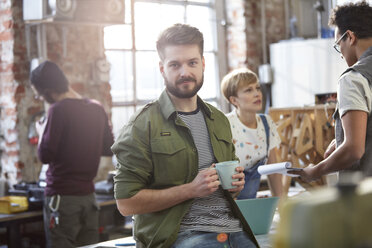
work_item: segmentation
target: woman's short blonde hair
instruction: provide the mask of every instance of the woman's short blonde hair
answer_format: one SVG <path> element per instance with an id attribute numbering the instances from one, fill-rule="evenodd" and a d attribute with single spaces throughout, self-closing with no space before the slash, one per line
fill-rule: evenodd
<path id="1" fill-rule="evenodd" d="M 223 77 L 221 84 L 221 90 L 225 98 L 230 102 L 230 97 L 232 96 L 236 96 L 237 94 L 238 89 L 244 86 L 245 86 L 256 83 L 259 81 L 257 76 L 254 72 L 247 68 L 241 68 L 239 69 L 235 69 Z"/>

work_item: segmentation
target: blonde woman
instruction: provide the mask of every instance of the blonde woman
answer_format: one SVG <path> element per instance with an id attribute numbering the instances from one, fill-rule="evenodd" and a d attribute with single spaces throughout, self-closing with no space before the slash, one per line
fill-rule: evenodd
<path id="1" fill-rule="evenodd" d="M 274 149 L 278 147 L 281 141 L 276 129 L 276 125 L 268 115 L 257 114 L 262 108 L 262 94 L 260 85 L 256 74 L 248 69 L 244 68 L 235 70 L 226 75 L 222 80 L 221 89 L 225 97 L 235 108 L 231 113 L 227 114 L 230 124 L 234 143 L 236 150 L 236 155 L 239 157 L 240 165 L 244 167 L 245 180 L 246 182 L 244 188 L 238 197 L 240 199 L 255 198 L 259 188 L 261 176 L 257 171 L 258 166 L 268 163 L 275 163 L 276 161 Z M 281 196 L 282 190 L 281 175 L 277 174 L 273 174 L 268 176 L 269 187 L 273 196 Z"/>

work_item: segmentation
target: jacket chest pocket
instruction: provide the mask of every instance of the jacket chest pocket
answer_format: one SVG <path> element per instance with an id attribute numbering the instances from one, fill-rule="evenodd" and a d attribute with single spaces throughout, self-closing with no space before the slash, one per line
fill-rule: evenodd
<path id="1" fill-rule="evenodd" d="M 214 154 L 218 162 L 233 160 L 234 158 L 232 138 L 228 131 L 222 129 L 214 132 L 214 141 L 211 141 L 215 143 L 214 148 Z"/>
<path id="2" fill-rule="evenodd" d="M 189 169 L 190 157 L 188 155 L 185 143 L 180 139 L 159 138 L 151 141 L 152 160 L 154 169 L 153 182 L 153 186 L 161 188 L 169 186 L 182 184 L 185 183 L 189 173 Z"/>

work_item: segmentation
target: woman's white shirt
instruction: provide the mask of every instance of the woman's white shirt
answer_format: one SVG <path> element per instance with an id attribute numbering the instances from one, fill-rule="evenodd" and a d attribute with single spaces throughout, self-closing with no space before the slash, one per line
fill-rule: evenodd
<path id="1" fill-rule="evenodd" d="M 256 113 L 257 128 L 253 129 L 246 126 L 240 121 L 237 115 L 236 110 L 235 110 L 226 115 L 230 123 L 234 146 L 235 144 L 236 154 L 240 161 L 240 165 L 244 167 L 250 168 L 267 155 L 267 148 L 265 128 L 261 118 Z M 273 121 L 269 115 L 265 115 L 270 129 L 269 134 L 269 151 L 275 147 L 279 147 L 281 142 L 279 134 L 278 134 L 276 125 Z"/>

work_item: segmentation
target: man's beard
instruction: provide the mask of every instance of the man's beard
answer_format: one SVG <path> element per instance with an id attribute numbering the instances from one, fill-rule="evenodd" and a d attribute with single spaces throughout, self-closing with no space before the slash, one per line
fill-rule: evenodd
<path id="1" fill-rule="evenodd" d="M 175 85 L 170 83 L 166 77 L 164 77 L 165 84 L 167 91 L 171 93 L 173 95 L 178 98 L 190 98 L 196 95 L 198 91 L 199 91 L 203 84 L 204 78 L 204 74 L 199 82 L 197 82 L 196 79 L 192 78 L 193 77 L 182 78 L 176 81 L 175 84 Z M 184 82 L 185 81 L 190 81 L 195 83 L 195 85 L 193 89 L 185 91 L 184 91 L 176 86 Z"/>

